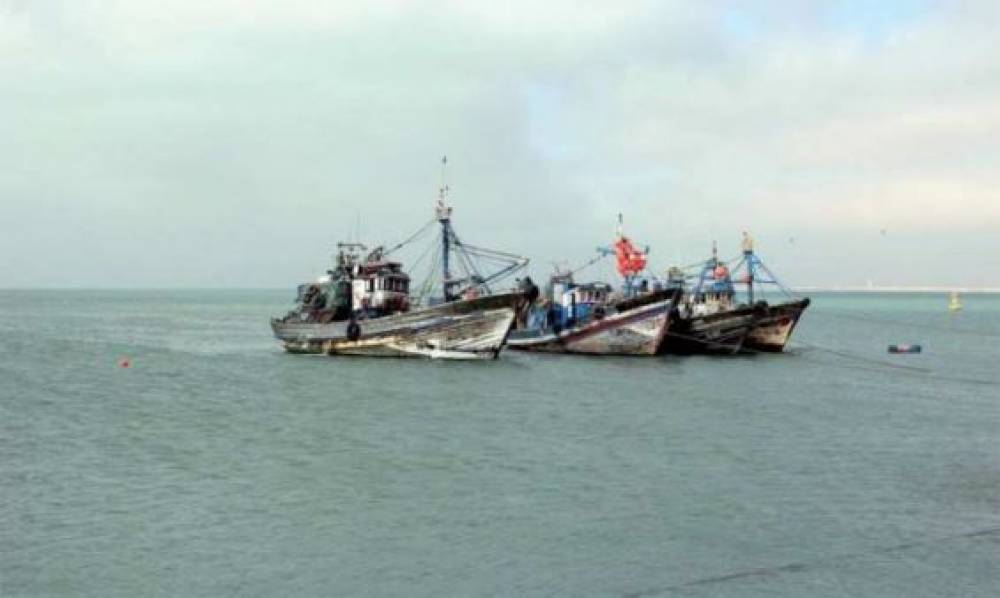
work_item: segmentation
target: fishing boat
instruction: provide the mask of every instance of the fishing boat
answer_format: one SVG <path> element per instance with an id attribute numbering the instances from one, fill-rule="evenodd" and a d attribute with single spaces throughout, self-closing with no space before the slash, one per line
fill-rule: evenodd
<path id="1" fill-rule="evenodd" d="M 617 258 L 617 268 L 624 280 L 621 292 L 614 290 L 611 285 L 601 282 L 575 283 L 572 271 L 556 271 L 550 278 L 545 296 L 528 310 L 525 324 L 512 332 L 507 344 L 511 349 L 542 352 L 599 355 L 655 355 L 670 324 L 669 314 L 676 304 L 681 293 L 679 289 L 669 289 L 658 286 L 650 287 L 648 279 L 639 279 L 646 265 L 646 252 L 640 251 L 623 235 L 619 223 L 619 233 L 612 249 L 599 248 L 600 257 L 613 253 Z"/>
<path id="2" fill-rule="evenodd" d="M 718 257 L 717 246 L 713 242 L 712 255 L 702 266 L 694 280 L 692 288 L 686 292 L 672 314 L 672 322 L 660 349 L 660 353 L 685 354 L 735 354 L 741 350 L 754 323 L 754 311 L 752 306 L 735 304 L 735 290 L 729 268 Z M 671 285 L 677 287 L 689 287 L 682 271 L 673 269 L 668 279 Z"/>
<path id="3" fill-rule="evenodd" d="M 388 250 L 381 246 L 370 249 L 359 243 L 339 243 L 334 267 L 314 282 L 299 285 L 294 308 L 282 317 L 270 320 L 274 335 L 289 353 L 440 358 L 445 359 L 496 359 L 504 346 L 524 299 L 522 290 L 494 293 L 491 285 L 525 267 L 529 260 L 516 255 L 468 245 L 459 239 L 451 223 L 452 208 L 446 204 L 447 186 L 442 184 L 433 219 L 410 238 Z M 432 270 L 440 266 L 440 285 L 435 285 L 429 277 L 418 290 L 412 289 L 410 274 L 404 271 L 402 262 L 391 258 L 395 252 L 419 238 L 437 222 L 440 234 L 434 243 L 438 248 Z M 480 266 L 483 261 L 503 264 L 491 273 L 484 273 Z"/>
<path id="4" fill-rule="evenodd" d="M 752 306 L 754 311 L 754 322 L 744 342 L 743 348 L 748 351 L 765 352 L 782 352 L 802 315 L 811 302 L 808 297 L 798 297 L 773 274 L 755 252 L 752 237 L 744 230 L 742 242 L 742 258 L 732 269 L 736 278 L 746 289 L 747 304 Z M 772 304 L 765 299 L 765 289 L 776 289 L 783 300 Z"/>

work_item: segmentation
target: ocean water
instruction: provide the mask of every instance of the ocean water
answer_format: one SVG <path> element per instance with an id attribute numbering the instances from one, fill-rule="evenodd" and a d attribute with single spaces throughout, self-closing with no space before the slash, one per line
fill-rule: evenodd
<path id="1" fill-rule="evenodd" d="M 949 315 L 945 295 L 815 295 L 787 354 L 721 358 L 582 358 L 505 353 L 497 363 L 451 363 L 285 355 L 269 336 L 267 318 L 288 308 L 288 291 L 1 291 L 0 296 L 0 596 L 908 596 L 997 596 L 1000 584 L 1000 296 L 967 295 L 964 313 Z M 922 355 L 887 356 L 887 343 L 921 342 Z"/>

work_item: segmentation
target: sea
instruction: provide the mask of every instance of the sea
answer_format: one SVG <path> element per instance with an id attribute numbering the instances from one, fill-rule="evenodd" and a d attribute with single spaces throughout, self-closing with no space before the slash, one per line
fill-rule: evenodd
<path id="1" fill-rule="evenodd" d="M 284 290 L 0 290 L 0 597 L 26 596 L 603 596 L 632 598 L 666 596 L 998 596 L 1000 583 L 1000 295 L 966 294 L 962 312 L 948 313 L 946 294 L 817 293 L 785 353 L 718 357 L 603 358 L 503 353 L 498 361 L 472 363 L 286 355 L 271 336 L 267 320 L 290 309 L 292 296 Z M 888 355 L 888 344 L 919 343 L 921 354 Z"/>

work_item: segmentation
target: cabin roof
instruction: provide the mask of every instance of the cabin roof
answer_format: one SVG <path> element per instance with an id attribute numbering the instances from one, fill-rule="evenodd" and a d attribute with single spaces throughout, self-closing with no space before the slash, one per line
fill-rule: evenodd
<path id="1" fill-rule="evenodd" d="M 571 289 L 575 291 L 579 290 L 588 291 L 611 292 L 612 288 L 608 283 L 591 282 L 576 285 Z"/>
<path id="2" fill-rule="evenodd" d="M 359 273 L 370 274 L 395 275 L 409 277 L 402 270 L 402 263 L 385 260 L 379 260 L 381 261 L 367 262 L 359 264 Z"/>

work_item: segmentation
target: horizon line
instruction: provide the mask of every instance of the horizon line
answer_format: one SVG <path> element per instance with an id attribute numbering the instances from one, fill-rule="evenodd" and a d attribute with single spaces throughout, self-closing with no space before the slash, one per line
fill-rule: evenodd
<path id="1" fill-rule="evenodd" d="M 1000 287 L 921 285 L 893 285 L 871 286 L 839 285 L 827 286 L 806 285 L 788 287 L 792 292 L 825 292 L 836 293 L 840 292 L 859 293 L 969 293 L 1000 294 Z M 290 288 L 285 286 L 138 286 L 117 285 L 113 286 L 36 286 L 10 287 L 0 286 L 0 292 L 21 291 L 286 291 Z"/>

